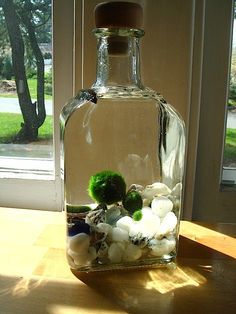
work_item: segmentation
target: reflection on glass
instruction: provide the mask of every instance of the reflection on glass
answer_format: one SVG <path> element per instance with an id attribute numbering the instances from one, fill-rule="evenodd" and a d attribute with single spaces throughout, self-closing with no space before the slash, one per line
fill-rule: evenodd
<path id="1" fill-rule="evenodd" d="M 26 0 L 22 1 L 14 0 L 0 2 L 0 33 L 1 31 L 0 46 L 0 172 L 13 171 L 18 172 L 22 171 L 39 170 L 45 172 L 52 172 L 53 159 L 52 138 L 52 43 L 51 0 Z"/>

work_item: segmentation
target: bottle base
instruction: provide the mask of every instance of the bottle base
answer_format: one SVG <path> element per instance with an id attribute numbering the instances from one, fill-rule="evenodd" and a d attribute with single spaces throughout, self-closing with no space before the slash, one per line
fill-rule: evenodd
<path id="1" fill-rule="evenodd" d="M 105 264 L 99 265 L 100 264 L 95 265 L 83 266 L 84 267 L 74 268 L 70 267 L 71 271 L 75 276 L 79 278 L 79 274 L 83 272 L 84 273 L 110 271 L 136 270 L 147 269 L 160 268 L 164 268 L 175 269 L 177 265 L 176 264 L 176 256 L 167 255 L 159 258 L 151 259 L 137 262 L 137 261 L 133 263 L 132 262 L 119 264 L 111 264 L 103 265 Z"/>

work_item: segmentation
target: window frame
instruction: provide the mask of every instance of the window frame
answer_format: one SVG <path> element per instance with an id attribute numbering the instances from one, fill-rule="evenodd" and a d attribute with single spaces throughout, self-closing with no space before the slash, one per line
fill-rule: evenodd
<path id="1" fill-rule="evenodd" d="M 27 208 L 34 209 L 61 211 L 61 199 L 62 195 L 61 191 L 60 158 L 59 117 L 61 109 L 67 100 L 72 97 L 73 93 L 74 45 L 74 13 L 75 4 L 74 0 L 66 1 L 52 1 L 53 43 L 53 124 L 54 133 L 53 146 L 55 168 L 54 175 L 51 180 L 43 180 L 35 176 L 35 179 L 11 178 L 0 178 L 0 206 L 5 207 Z M 77 11 L 81 8 L 77 3 Z"/>
<path id="2" fill-rule="evenodd" d="M 232 23 L 234 4 L 234 0 L 209 0 L 207 1 L 195 1 L 196 11 L 200 5 L 202 5 L 201 18 L 196 24 L 198 28 L 203 30 L 201 34 L 202 49 L 195 59 L 198 65 L 195 72 L 200 70 L 199 80 L 192 84 L 192 94 L 198 84 L 198 90 L 199 108 L 197 120 L 197 148 L 194 184 L 192 203 L 191 219 L 196 220 L 223 222 L 231 222 L 236 220 L 236 190 L 231 188 L 222 188 L 221 184 L 221 180 L 223 165 L 224 138 L 226 125 L 226 106 L 228 99 L 229 79 L 231 56 Z M 189 123 L 196 121 L 196 117 L 192 116 Z"/>

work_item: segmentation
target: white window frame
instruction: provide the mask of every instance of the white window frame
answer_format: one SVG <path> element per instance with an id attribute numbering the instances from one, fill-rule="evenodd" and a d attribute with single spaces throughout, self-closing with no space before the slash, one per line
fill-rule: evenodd
<path id="1" fill-rule="evenodd" d="M 54 177 L 49 180 L 38 179 L 36 174 L 35 179 L 9 178 L 0 178 L 0 206 L 5 207 L 25 208 L 47 210 L 61 210 L 61 199 L 62 195 L 61 191 L 60 174 L 60 150 L 59 127 L 59 122 L 60 110 L 67 100 L 73 96 L 73 73 L 74 57 L 73 53 L 74 49 L 74 22 L 75 2 L 72 0 L 62 1 L 64 0 L 58 0 L 52 2 L 53 40 L 53 82 L 54 86 L 53 93 L 53 109 L 54 131 L 54 138 L 53 143 L 55 167 Z M 80 6 L 78 2 L 75 9 L 80 10 Z"/>

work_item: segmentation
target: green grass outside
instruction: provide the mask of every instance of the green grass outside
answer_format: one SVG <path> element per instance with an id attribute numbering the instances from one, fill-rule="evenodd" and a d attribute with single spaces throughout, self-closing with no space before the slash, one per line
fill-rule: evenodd
<path id="1" fill-rule="evenodd" d="M 19 131 L 21 127 L 21 123 L 23 122 L 23 119 L 21 114 L 9 113 L 0 113 L 0 144 L 7 143 L 11 143 L 14 137 Z M 53 125 L 53 120 L 52 116 L 47 116 L 45 121 L 43 125 L 39 128 L 39 133 L 38 140 L 48 140 L 52 139 Z"/>
<path id="2" fill-rule="evenodd" d="M 23 122 L 22 116 L 21 114 L 5 113 L 0 113 L 0 143 L 10 143 L 14 137 L 20 129 L 21 122 Z M 224 157 L 225 162 L 229 161 L 230 162 L 236 162 L 236 129 L 227 129 Z M 52 139 L 53 125 L 53 120 L 52 116 L 47 116 L 44 124 L 40 127 L 39 132 L 39 140 L 47 140 Z"/>
<path id="3" fill-rule="evenodd" d="M 236 129 L 230 128 L 228 128 L 226 134 L 225 148 L 224 155 L 224 161 L 225 163 L 230 162 L 236 162 Z"/>
<path id="4" fill-rule="evenodd" d="M 31 97 L 33 99 L 37 99 L 37 80 L 35 79 L 27 79 Z M 18 98 L 18 97 L 17 93 L 0 93 L 0 97 L 11 98 Z M 52 96 L 50 95 L 45 94 L 45 99 L 50 100 L 52 99 Z"/>

